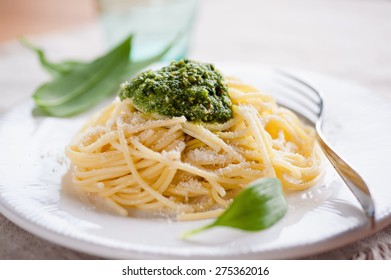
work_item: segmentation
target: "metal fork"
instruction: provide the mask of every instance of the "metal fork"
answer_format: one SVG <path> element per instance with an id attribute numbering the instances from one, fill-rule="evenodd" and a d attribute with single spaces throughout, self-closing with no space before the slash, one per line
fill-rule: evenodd
<path id="1" fill-rule="evenodd" d="M 311 125 L 315 128 L 317 140 L 320 146 L 332 165 L 354 195 L 362 207 L 368 220 L 369 224 L 372 229 L 375 227 L 375 213 L 374 202 L 367 185 L 361 176 L 351 166 L 351 165 L 333 150 L 326 140 L 322 132 L 324 105 L 323 99 L 321 93 L 311 85 L 299 78 L 281 69 L 277 69 L 276 72 L 279 86 L 285 89 L 279 92 L 286 96 L 280 104 L 292 110 L 303 118 Z"/>

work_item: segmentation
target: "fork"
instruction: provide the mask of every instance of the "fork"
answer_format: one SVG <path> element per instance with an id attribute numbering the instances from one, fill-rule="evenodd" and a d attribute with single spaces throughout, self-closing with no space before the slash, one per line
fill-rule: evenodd
<path id="1" fill-rule="evenodd" d="M 284 106 L 292 110 L 315 128 L 317 140 L 324 153 L 334 168 L 357 199 L 364 211 L 372 230 L 375 226 L 375 212 L 374 203 L 368 187 L 364 180 L 354 168 L 336 152 L 333 150 L 325 138 L 322 132 L 324 105 L 323 98 L 320 92 L 308 83 L 284 70 L 276 69 L 279 86 L 284 88 L 284 91 L 278 93 L 285 95 L 284 102 L 279 102 Z"/>

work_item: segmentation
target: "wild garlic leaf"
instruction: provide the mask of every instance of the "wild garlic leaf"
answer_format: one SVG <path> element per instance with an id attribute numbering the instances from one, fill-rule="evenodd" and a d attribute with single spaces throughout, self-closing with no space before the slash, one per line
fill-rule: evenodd
<path id="1" fill-rule="evenodd" d="M 253 182 L 239 193 L 227 209 L 212 223 L 201 228 L 187 232 L 182 236 L 185 238 L 213 227 L 220 226 L 232 227 L 247 231 L 257 231 L 265 229 L 271 226 L 281 219 L 286 213 L 288 208 L 287 204 L 280 181 L 274 178 L 261 178 Z"/>
<path id="2" fill-rule="evenodd" d="M 83 65 L 66 75 L 55 78 L 51 81 L 40 86 L 36 91 L 33 96 L 35 103 L 40 106 L 57 106 L 67 102 L 79 96 L 86 94 L 91 97 L 95 95 L 100 96 L 106 96 L 111 94 L 120 81 L 118 75 L 124 69 L 128 66 L 131 47 L 132 36 L 129 36 L 116 47 L 106 54 L 90 63 Z"/>
<path id="3" fill-rule="evenodd" d="M 107 97 L 113 94 L 117 91 L 119 84 L 123 81 L 122 78 L 124 71 L 128 64 L 128 56 L 122 62 L 118 61 L 118 64 L 99 81 L 89 86 L 84 88 L 78 95 L 60 104 L 53 106 L 45 106 L 39 105 L 39 108 L 48 115 L 58 117 L 68 117 L 82 112 L 87 110 L 95 105 Z"/>
<path id="4" fill-rule="evenodd" d="M 68 60 L 56 63 L 52 62 L 49 61 L 46 56 L 43 50 L 37 47 L 27 40 L 28 39 L 23 38 L 18 39 L 21 43 L 23 45 L 29 49 L 35 52 L 37 55 L 42 67 L 54 77 L 65 75 L 71 72 L 76 69 L 80 66 L 85 64 L 85 62 L 78 61 L 72 60 Z"/>
<path id="5" fill-rule="evenodd" d="M 172 45 L 171 43 L 167 48 L 157 55 L 146 60 L 138 62 L 129 62 L 130 48 L 130 44 L 125 56 L 125 51 L 121 51 L 120 56 L 123 58 L 115 65 L 110 67 L 111 70 L 100 80 L 95 84 L 90 85 L 90 88 L 86 87 L 83 92 L 67 101 L 55 106 L 38 106 L 42 111 L 49 115 L 57 117 L 68 117 L 82 112 L 90 108 L 108 96 L 117 92 L 120 83 L 131 78 L 133 76 L 145 68 L 149 65 L 162 59 L 165 54 L 171 49 Z M 66 80 L 66 77 L 62 78 Z"/>

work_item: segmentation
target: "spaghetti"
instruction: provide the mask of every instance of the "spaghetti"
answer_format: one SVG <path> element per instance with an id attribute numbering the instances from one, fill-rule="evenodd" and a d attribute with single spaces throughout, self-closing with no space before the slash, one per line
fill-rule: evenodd
<path id="1" fill-rule="evenodd" d="M 129 99 L 117 100 L 91 119 L 75 138 L 71 145 L 66 148 L 66 154 L 72 160 L 73 184 L 83 192 L 101 197 L 121 215 L 128 215 L 128 209 L 136 209 L 163 212 L 176 215 L 177 220 L 190 220 L 216 217 L 223 211 L 239 191 L 251 182 L 260 177 L 276 177 L 280 179 L 284 188 L 291 190 L 304 190 L 314 185 L 320 177 L 322 160 L 321 152 L 316 142 L 313 129 L 302 124 L 294 113 L 277 105 L 273 98 L 236 79 L 226 78 L 228 90 L 232 102 L 233 118 L 224 123 L 195 123 L 187 121 L 185 117 L 157 118 L 139 111 L 133 106 Z"/>

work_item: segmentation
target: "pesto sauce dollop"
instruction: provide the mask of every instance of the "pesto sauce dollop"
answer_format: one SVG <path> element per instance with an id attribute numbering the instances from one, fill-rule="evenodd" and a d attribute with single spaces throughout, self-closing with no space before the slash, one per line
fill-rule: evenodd
<path id="1" fill-rule="evenodd" d="M 217 122 L 222 123 L 232 118 L 232 103 L 228 93 L 228 89 L 223 77 L 215 68 L 213 64 L 208 64 L 186 59 L 173 62 L 168 66 L 155 71 L 149 70 L 141 73 L 130 82 L 126 82 L 121 85 L 119 97 L 122 100 L 130 98 L 134 106 L 140 111 L 164 116 L 173 117 L 185 116 L 187 120 L 197 122 Z"/>

